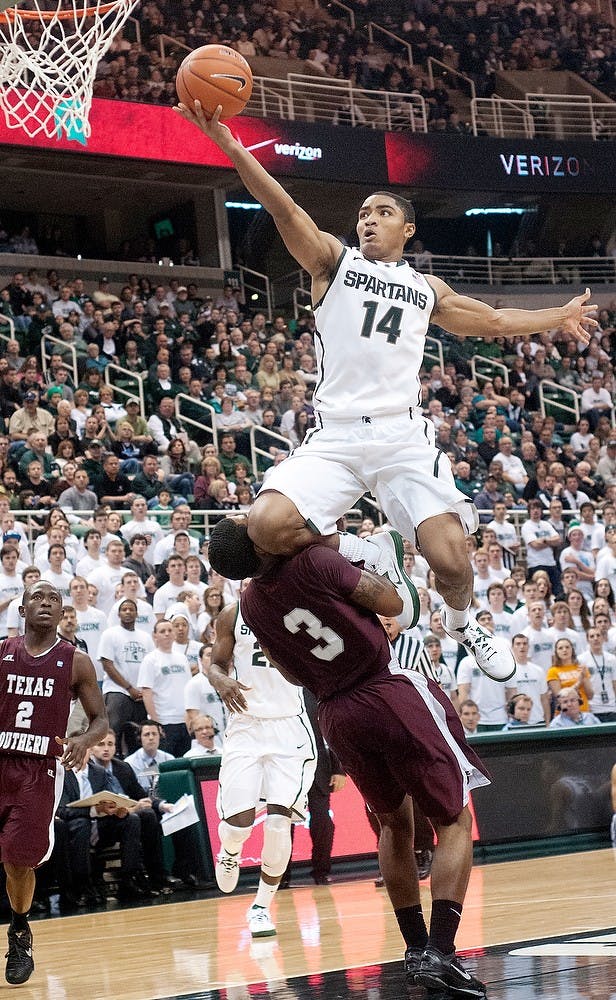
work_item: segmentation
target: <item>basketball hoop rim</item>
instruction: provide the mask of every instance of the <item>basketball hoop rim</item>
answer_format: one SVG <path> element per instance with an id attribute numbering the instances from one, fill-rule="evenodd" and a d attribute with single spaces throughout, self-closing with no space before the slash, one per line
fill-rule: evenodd
<path id="1" fill-rule="evenodd" d="M 0 24 L 19 19 L 26 21 L 39 21 L 70 20 L 75 18 L 75 10 L 58 11 L 26 10 L 21 10 L 18 6 L 13 6 L 0 13 Z M 105 14 L 115 9 L 123 4 L 126 5 L 126 0 L 111 0 L 109 2 L 95 6 L 84 6 L 83 12 L 79 16 L 93 17 Z"/>

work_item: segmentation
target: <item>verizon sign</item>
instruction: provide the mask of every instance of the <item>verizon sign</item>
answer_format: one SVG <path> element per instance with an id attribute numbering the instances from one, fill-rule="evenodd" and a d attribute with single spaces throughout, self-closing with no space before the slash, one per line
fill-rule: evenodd
<path id="1" fill-rule="evenodd" d="M 584 193 L 599 194 L 616 193 L 615 144 L 611 142 L 536 140 L 505 140 L 482 136 L 452 136 L 445 134 L 418 134 L 386 133 L 386 148 L 389 182 L 411 187 L 462 191 L 477 190 L 479 183 L 483 191 L 543 193 Z"/>
<path id="2" fill-rule="evenodd" d="M 594 174 L 592 163 L 586 159 L 573 155 L 559 154 L 517 153 L 505 154 L 501 153 L 499 157 L 507 176 L 530 177 L 578 177 L 583 173 Z"/>

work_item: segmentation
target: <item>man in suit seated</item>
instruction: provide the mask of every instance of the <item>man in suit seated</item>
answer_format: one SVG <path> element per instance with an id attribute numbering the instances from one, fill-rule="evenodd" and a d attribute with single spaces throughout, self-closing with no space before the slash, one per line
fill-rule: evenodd
<path id="1" fill-rule="evenodd" d="M 159 775 L 158 770 L 160 763 L 174 759 L 173 755 L 160 750 L 161 728 L 158 723 L 148 719 L 142 723 L 139 729 L 141 746 L 139 750 L 125 758 L 125 763 L 129 764 L 143 789 L 153 802 L 159 819 L 167 812 L 173 807 L 160 798 L 157 793 Z M 173 871 L 178 887 L 181 883 L 190 888 L 196 887 L 200 878 L 204 873 L 198 845 L 192 826 L 171 834 L 175 857 Z M 172 885 L 175 879 L 167 877 L 167 884 Z M 208 725 L 212 721 L 209 717 L 201 717 L 208 720 Z M 208 752 L 202 748 L 202 756 Z M 220 751 L 216 749 L 216 754 L 220 757 Z"/>
<path id="2" fill-rule="evenodd" d="M 59 815 L 68 823 L 75 881 L 79 888 L 79 895 L 83 902 L 96 902 L 91 876 L 90 847 L 100 850 L 120 842 L 121 870 L 119 896 L 126 901 L 148 898 L 162 891 L 169 891 L 168 879 L 163 864 L 161 833 L 156 812 L 170 808 L 164 803 L 144 797 L 143 790 L 130 766 L 115 757 L 116 740 L 113 731 L 109 731 L 104 739 L 93 748 L 87 766 L 80 772 L 66 771 Z M 126 795 L 138 803 L 130 810 L 111 802 L 99 802 L 95 807 L 79 809 L 67 808 L 69 803 L 104 790 Z"/>

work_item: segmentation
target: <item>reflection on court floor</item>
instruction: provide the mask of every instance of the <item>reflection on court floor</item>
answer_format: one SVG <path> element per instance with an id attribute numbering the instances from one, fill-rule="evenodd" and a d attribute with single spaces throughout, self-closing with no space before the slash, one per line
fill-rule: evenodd
<path id="1" fill-rule="evenodd" d="M 170 895 L 153 904 L 120 909 L 108 904 L 107 910 L 33 922 L 36 973 L 19 992 L 20 1000 L 192 1000 L 245 1000 L 253 997 L 265 1000 L 396 1000 L 407 997 L 402 968 L 403 944 L 386 894 L 367 876 L 323 886 L 297 886 L 278 894 L 273 910 L 278 936 L 259 943 L 251 939 L 245 922 L 254 886 L 244 885 L 245 891 L 224 897 L 212 889 L 197 899 Z M 471 972 L 488 983 L 488 998 L 497 1000 L 614 1000 L 616 940 L 614 924 L 614 877 L 616 857 L 611 849 L 479 866 L 473 871 L 458 940 Z M 424 910 L 430 911 L 429 882 L 422 883 Z M 425 995 L 415 990 L 409 1000 L 425 1000 Z"/>

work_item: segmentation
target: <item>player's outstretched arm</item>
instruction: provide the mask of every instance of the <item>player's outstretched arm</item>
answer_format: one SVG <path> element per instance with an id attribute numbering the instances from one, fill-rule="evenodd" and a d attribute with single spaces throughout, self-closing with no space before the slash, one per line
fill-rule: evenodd
<path id="1" fill-rule="evenodd" d="M 319 230 L 315 223 L 284 189 L 244 147 L 234 137 L 228 127 L 220 122 L 220 105 L 211 119 L 207 119 L 199 101 L 194 101 L 194 110 L 181 103 L 174 110 L 186 120 L 195 125 L 223 151 L 234 165 L 247 190 L 253 195 L 273 217 L 277 228 L 289 251 L 299 264 L 315 278 L 327 278 L 334 269 L 343 245 L 332 235 Z"/>
<path id="2" fill-rule="evenodd" d="M 56 737 L 58 742 L 64 743 L 65 749 L 61 761 L 67 769 L 81 769 L 87 749 L 104 738 L 108 730 L 108 720 L 101 691 L 96 680 L 95 670 L 90 657 L 76 649 L 73 660 L 72 687 L 75 695 L 80 701 L 89 721 L 89 726 L 86 732 L 79 736 L 64 738 Z"/>
<path id="3" fill-rule="evenodd" d="M 428 280 L 439 298 L 431 318 L 446 330 L 459 336 L 507 337 L 529 335 L 551 329 L 560 328 L 574 336 L 576 340 L 586 344 L 590 341 L 589 329 L 597 328 L 599 324 L 590 314 L 597 310 L 597 306 L 588 302 L 591 294 L 589 289 L 562 306 L 547 309 L 529 310 L 512 308 L 496 309 L 478 300 L 457 293 L 440 278 L 428 275 Z"/>
<path id="4" fill-rule="evenodd" d="M 360 580 L 354 591 L 350 594 L 348 599 L 353 603 L 368 609 L 384 617 L 394 617 L 402 612 L 402 602 L 394 586 L 386 577 L 380 576 L 362 569 Z"/>
<path id="5" fill-rule="evenodd" d="M 237 608 L 237 602 L 225 607 L 216 620 L 216 640 L 212 649 L 211 662 L 205 671 L 208 679 L 229 711 L 238 712 L 246 711 L 248 705 L 242 692 L 251 689 L 229 675 L 232 667 L 235 642 L 234 630 Z"/>

